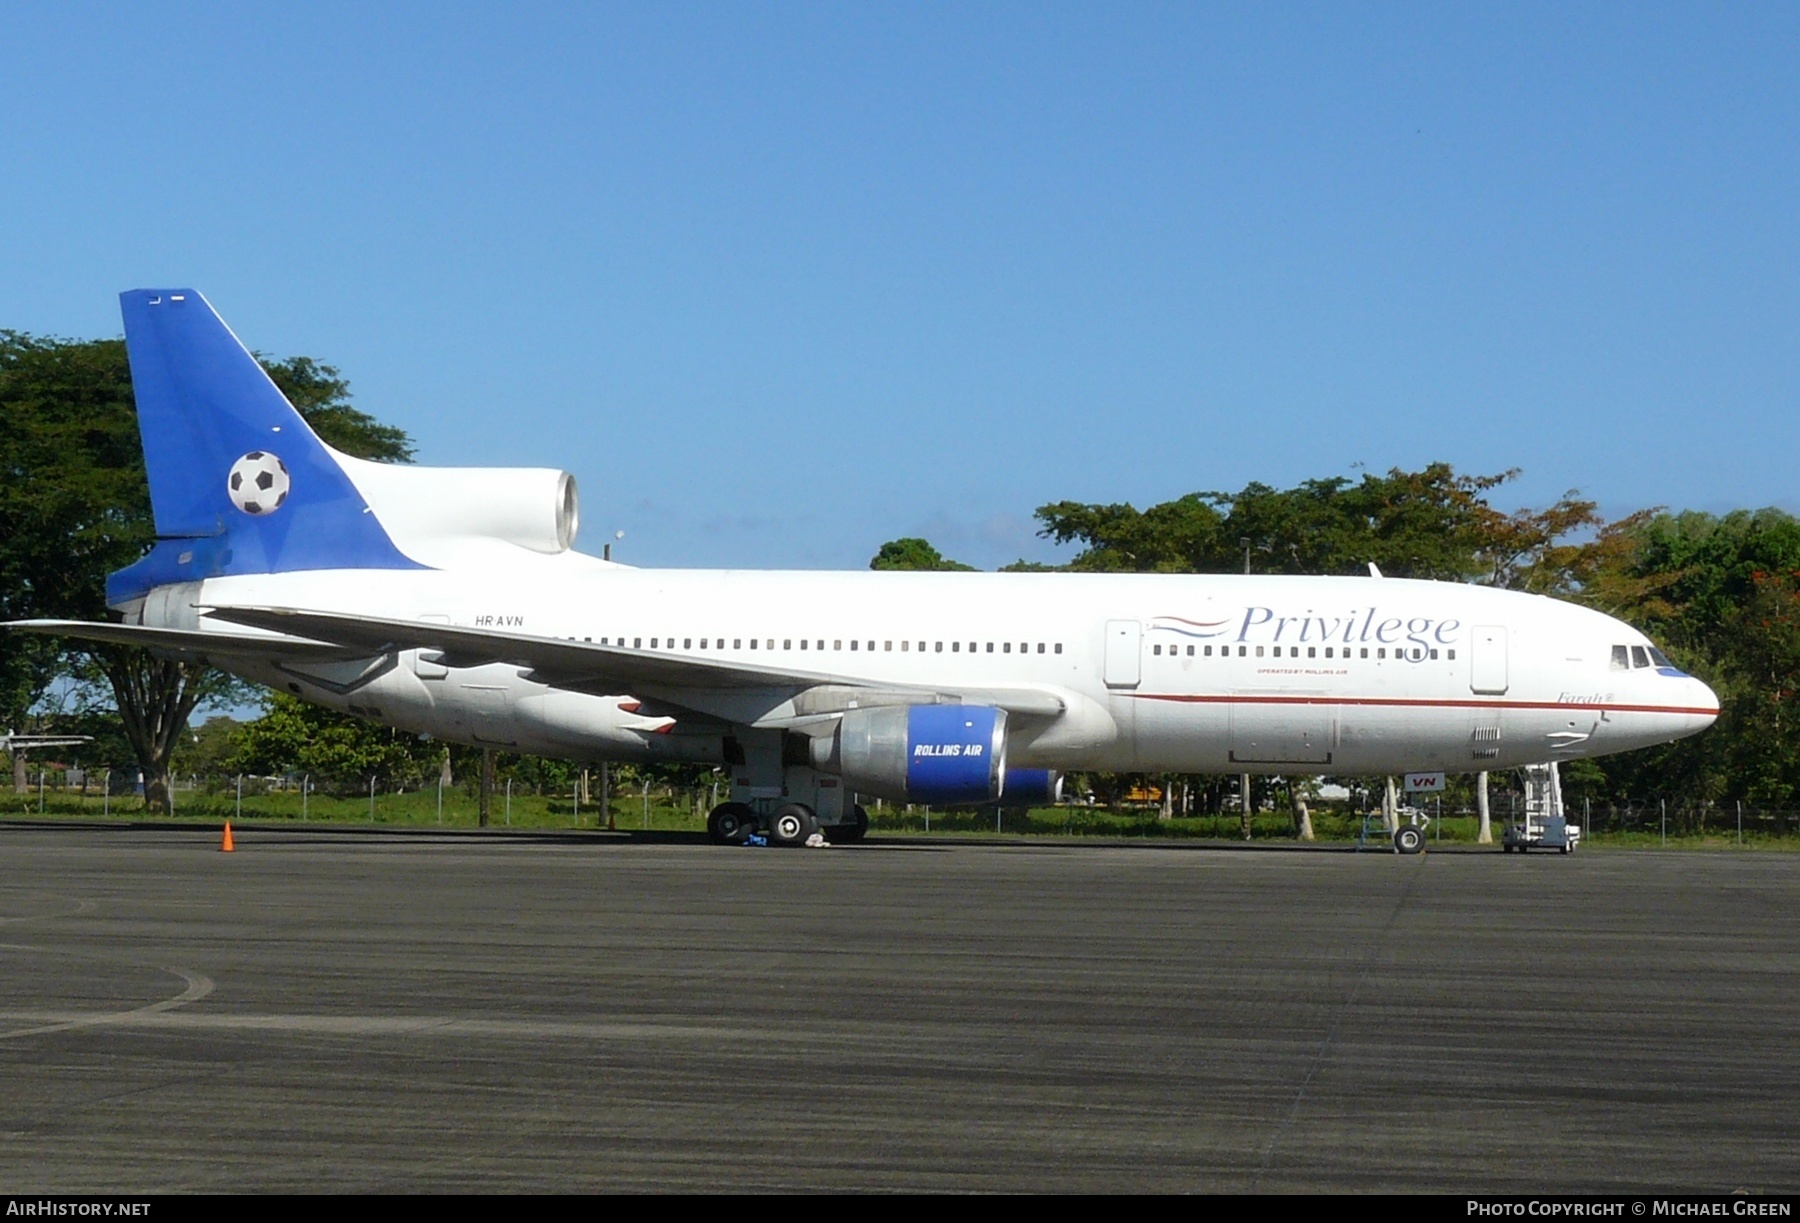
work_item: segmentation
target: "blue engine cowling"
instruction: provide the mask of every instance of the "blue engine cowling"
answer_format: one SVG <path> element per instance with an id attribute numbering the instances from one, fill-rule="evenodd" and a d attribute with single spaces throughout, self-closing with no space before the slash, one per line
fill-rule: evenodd
<path id="1" fill-rule="evenodd" d="M 920 705 L 851 710 L 844 715 L 833 738 L 815 742 L 814 759 L 819 766 L 838 773 L 851 790 L 899 801 L 943 805 L 980 804 L 1000 798 L 1004 773 L 1006 713 L 994 707 L 965 705 Z"/>
<path id="2" fill-rule="evenodd" d="M 1006 768 L 1003 773 L 1000 805 L 1011 807 L 1048 806 L 1060 802 L 1063 775 L 1060 771 L 1045 769 L 1020 769 Z"/>

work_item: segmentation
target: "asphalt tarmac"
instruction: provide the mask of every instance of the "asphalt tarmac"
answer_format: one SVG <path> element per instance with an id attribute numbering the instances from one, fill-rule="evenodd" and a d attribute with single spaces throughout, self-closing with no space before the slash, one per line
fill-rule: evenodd
<path id="1" fill-rule="evenodd" d="M 682 840 L 239 830 L 233 855 L 201 831 L 0 826 L 0 1188 L 7 1192 L 686 1190 L 1197 1191 L 1362 1190 L 1508 1192 L 1800 1190 L 1800 854 L 1585 850 L 1571 857 L 1462 852 L 1408 858 L 1322 849 L 895 841 L 821 850 L 724 849 Z"/>

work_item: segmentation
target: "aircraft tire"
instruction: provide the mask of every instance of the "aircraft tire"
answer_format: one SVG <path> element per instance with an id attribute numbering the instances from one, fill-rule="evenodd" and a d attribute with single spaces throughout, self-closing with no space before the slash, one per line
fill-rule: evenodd
<path id="1" fill-rule="evenodd" d="M 851 818 L 844 823 L 822 829 L 833 844 L 849 844 L 862 841 L 866 835 L 869 825 L 869 819 L 865 808 L 856 804 L 852 809 Z"/>
<path id="2" fill-rule="evenodd" d="M 792 803 L 780 808 L 771 819 L 769 837 L 772 844 L 787 847 L 803 847 L 809 838 L 819 831 L 819 823 L 813 810 L 804 804 Z"/>
<path id="3" fill-rule="evenodd" d="M 1415 826 L 1409 825 L 1400 828 L 1392 835 L 1396 853 L 1409 855 L 1420 853 L 1424 849 L 1425 839 L 1422 830 Z"/>
<path id="4" fill-rule="evenodd" d="M 755 828 L 755 813 L 746 803 L 726 802 L 714 808 L 708 816 L 708 830 L 710 838 L 718 845 L 742 845 Z"/>

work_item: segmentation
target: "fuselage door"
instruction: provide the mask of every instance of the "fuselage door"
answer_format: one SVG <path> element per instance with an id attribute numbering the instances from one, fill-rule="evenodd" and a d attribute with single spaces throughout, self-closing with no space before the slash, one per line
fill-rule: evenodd
<path id="1" fill-rule="evenodd" d="M 1508 646 L 1507 629 L 1503 626 L 1475 626 L 1472 631 L 1472 645 L 1470 658 L 1472 691 L 1479 694 L 1499 695 L 1505 693 L 1509 687 L 1508 670 Z"/>
<path id="2" fill-rule="evenodd" d="M 1141 672 L 1142 630 L 1140 622 L 1133 620 L 1113 620 L 1107 622 L 1104 661 L 1104 682 L 1110 688 L 1134 688 L 1139 685 Z"/>

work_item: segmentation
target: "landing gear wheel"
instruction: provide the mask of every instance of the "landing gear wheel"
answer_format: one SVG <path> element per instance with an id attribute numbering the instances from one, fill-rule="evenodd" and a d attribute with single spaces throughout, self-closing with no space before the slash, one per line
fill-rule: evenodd
<path id="1" fill-rule="evenodd" d="M 776 812 L 770 824 L 770 840 L 772 844 L 787 847 L 800 847 L 805 845 L 810 837 L 819 831 L 819 825 L 814 811 L 806 805 L 795 803 L 785 805 Z"/>
<path id="2" fill-rule="evenodd" d="M 755 829 L 755 813 L 746 803 L 728 802 L 714 808 L 708 818 L 708 833 L 714 842 L 721 845 L 742 845 Z"/>
<path id="3" fill-rule="evenodd" d="M 1393 842 L 1396 853 L 1409 855 L 1419 853 L 1424 849 L 1425 841 L 1423 831 L 1416 826 L 1408 825 L 1400 828 L 1393 834 Z"/>
<path id="4" fill-rule="evenodd" d="M 869 825 L 869 819 L 865 808 L 860 805 L 854 805 L 849 819 L 843 823 L 822 829 L 833 844 L 847 844 L 859 842 L 865 838 Z"/>

